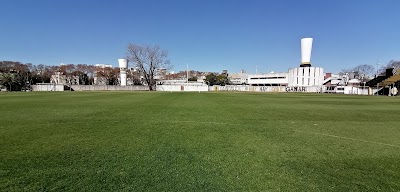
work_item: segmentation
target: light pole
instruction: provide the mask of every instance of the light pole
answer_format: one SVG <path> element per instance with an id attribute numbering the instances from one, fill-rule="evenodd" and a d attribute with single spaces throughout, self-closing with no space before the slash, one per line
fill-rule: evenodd
<path id="1" fill-rule="evenodd" d="M 363 84 L 362 94 L 363 96 L 365 89 L 365 83 L 364 78 L 365 74 L 362 74 L 362 82 L 364 85 Z"/>
<path id="2" fill-rule="evenodd" d="M 366 82 L 362 82 L 364 83 L 363 90 L 363 95 L 365 91 L 365 88 Z M 368 92 L 367 93 L 368 95 Z"/>
<path id="3" fill-rule="evenodd" d="M 376 95 L 379 96 L 379 92 L 378 94 L 379 90 L 379 83 L 377 83 L 377 88 Z"/>
<path id="4" fill-rule="evenodd" d="M 380 76 L 379 75 L 379 69 L 380 63 L 379 62 L 375 65 L 377 66 L 377 70 L 376 77 Z"/>
<path id="5" fill-rule="evenodd" d="M 377 70 L 376 73 L 376 78 L 378 78 L 379 74 L 379 68 L 380 64 L 378 61 L 376 65 L 377 66 L 376 69 Z M 379 96 L 379 92 L 378 94 L 379 90 L 379 81 L 377 84 L 376 91 L 376 95 Z"/>

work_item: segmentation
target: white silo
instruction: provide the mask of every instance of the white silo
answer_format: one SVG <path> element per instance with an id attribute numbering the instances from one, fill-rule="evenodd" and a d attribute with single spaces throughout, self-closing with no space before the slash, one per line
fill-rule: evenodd
<path id="1" fill-rule="evenodd" d="M 127 75 L 126 73 L 128 61 L 127 59 L 118 59 L 119 66 L 120 70 L 120 85 L 122 86 L 126 86 L 127 82 Z"/>
<path id="2" fill-rule="evenodd" d="M 312 48 L 313 38 L 302 38 L 301 41 L 301 63 L 300 67 L 310 67 L 311 65 L 311 56 Z"/>

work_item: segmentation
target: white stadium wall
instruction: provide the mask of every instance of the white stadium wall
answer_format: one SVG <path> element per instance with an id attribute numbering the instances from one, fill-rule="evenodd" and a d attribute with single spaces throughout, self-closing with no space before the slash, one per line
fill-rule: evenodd
<path id="1" fill-rule="evenodd" d="M 321 86 L 312 86 L 302 87 L 298 86 L 294 87 L 280 86 L 261 86 L 239 85 L 230 85 L 222 86 L 216 85 L 212 86 L 202 85 L 187 85 L 181 84 L 183 85 L 157 85 L 156 88 L 157 91 L 181 92 L 208 92 L 206 91 L 215 92 L 290 92 L 319 93 L 322 91 Z"/>
<path id="2" fill-rule="evenodd" d="M 183 91 L 194 92 L 192 91 L 198 92 L 202 92 L 209 91 L 208 86 L 206 85 L 199 85 L 181 84 L 173 84 L 169 85 L 156 85 L 156 90 L 159 91 Z"/>
<path id="3" fill-rule="evenodd" d="M 303 92 L 308 93 L 306 92 L 313 93 L 320 93 L 322 90 L 320 86 L 309 86 L 305 87 L 305 86 L 301 87 L 299 86 L 295 87 L 281 86 L 260 86 L 240 85 L 230 85 L 222 86 L 214 85 L 216 86 L 211 86 L 209 87 L 209 91 L 227 91 L 248 92 Z"/>
<path id="4" fill-rule="evenodd" d="M 285 92 L 285 86 L 258 86 L 240 85 L 228 85 L 224 86 L 214 85 L 215 86 L 210 86 L 209 89 L 211 91 L 228 91 L 247 92 Z"/>
<path id="5" fill-rule="evenodd" d="M 36 85 L 32 85 L 32 91 L 64 91 L 64 85 L 62 84 L 56 84 L 44 83 L 40 83 Z"/>
<path id="6" fill-rule="evenodd" d="M 139 85 L 133 86 L 128 86 L 110 85 L 71 85 L 71 90 L 76 91 L 147 91 L 149 90 L 148 86 Z"/>
<path id="7" fill-rule="evenodd" d="M 289 69 L 288 82 L 288 86 L 322 86 L 324 78 L 324 75 L 323 68 L 317 67 L 296 67 L 298 68 Z"/>

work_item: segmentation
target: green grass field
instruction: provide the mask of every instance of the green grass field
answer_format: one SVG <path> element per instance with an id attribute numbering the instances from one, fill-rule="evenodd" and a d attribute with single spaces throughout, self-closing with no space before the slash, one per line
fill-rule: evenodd
<path id="1" fill-rule="evenodd" d="M 192 191 L 400 191 L 400 97 L 351 96 L 320 94 L 270 94 L 248 93 L 191 93 L 147 92 L 32 92 L 28 93 L 0 93 L 0 191 Z"/>

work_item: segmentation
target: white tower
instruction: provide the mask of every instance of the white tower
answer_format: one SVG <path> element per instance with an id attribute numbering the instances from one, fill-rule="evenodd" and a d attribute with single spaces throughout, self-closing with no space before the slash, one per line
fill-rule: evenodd
<path id="1" fill-rule="evenodd" d="M 312 48 L 313 38 L 302 38 L 301 41 L 301 63 L 300 67 L 289 69 L 288 82 L 288 86 L 291 87 L 314 87 L 314 90 L 310 92 L 317 92 L 318 89 L 319 91 L 319 87 L 323 85 L 324 76 L 324 72 L 323 68 L 319 67 L 312 67 L 311 64 L 311 52 Z M 312 89 L 308 89 L 307 91 L 311 90 Z"/>
<path id="2" fill-rule="evenodd" d="M 302 38 L 301 41 L 301 63 L 300 67 L 311 67 L 311 56 L 312 48 L 313 38 Z"/>
<path id="3" fill-rule="evenodd" d="M 120 71 L 120 85 L 122 86 L 126 86 L 127 82 L 127 77 L 126 73 L 128 61 L 127 59 L 118 59 Z"/>

